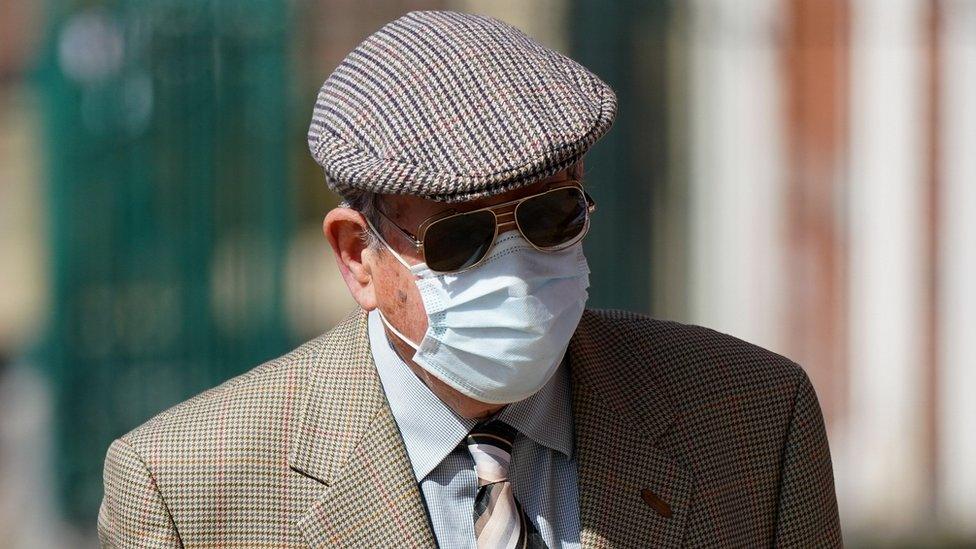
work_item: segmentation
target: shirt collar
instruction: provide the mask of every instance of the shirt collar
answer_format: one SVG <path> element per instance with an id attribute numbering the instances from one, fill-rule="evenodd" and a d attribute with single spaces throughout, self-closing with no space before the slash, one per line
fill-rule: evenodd
<path id="1" fill-rule="evenodd" d="M 368 314 L 368 332 L 372 355 L 392 413 L 399 429 L 418 482 L 422 480 L 442 462 L 464 439 L 478 421 L 460 416 L 438 398 L 422 380 L 418 378 L 390 345 L 378 313 L 374 310 Z M 527 398 L 504 407 L 497 417 L 537 443 L 571 457 L 573 445 L 573 432 L 569 377 L 564 360 L 551 379 L 538 392 Z"/>

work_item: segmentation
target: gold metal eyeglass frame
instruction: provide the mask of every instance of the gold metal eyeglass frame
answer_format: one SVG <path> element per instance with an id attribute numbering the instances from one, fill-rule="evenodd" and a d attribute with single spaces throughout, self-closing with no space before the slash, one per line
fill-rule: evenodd
<path id="1" fill-rule="evenodd" d="M 405 238 L 413 244 L 418 254 L 424 255 L 424 238 L 428 229 L 435 224 L 455 217 L 487 211 L 493 213 L 495 229 L 490 244 L 481 258 L 471 265 L 462 269 L 447 271 L 441 271 L 431 268 L 434 272 L 449 273 L 458 273 L 477 267 L 489 256 L 499 234 L 505 232 L 504 227 L 515 226 L 529 244 L 538 251 L 551 252 L 567 248 L 582 240 L 588 232 L 590 225 L 590 216 L 596 209 L 596 203 L 582 187 L 582 183 L 577 180 L 566 180 L 552 183 L 559 186 L 551 186 L 541 192 L 502 203 L 460 212 L 451 210 L 432 215 L 421 222 L 417 229 L 419 237 L 400 226 L 394 221 L 374 203 L 374 209 Z M 578 235 L 568 241 L 555 246 L 545 247 L 538 246 L 527 237 L 518 222 L 517 211 L 520 205 L 527 200 L 565 189 L 566 188 L 576 188 L 582 193 L 587 205 L 584 226 Z M 382 238 L 382 236 L 367 218 L 368 225 Z"/>

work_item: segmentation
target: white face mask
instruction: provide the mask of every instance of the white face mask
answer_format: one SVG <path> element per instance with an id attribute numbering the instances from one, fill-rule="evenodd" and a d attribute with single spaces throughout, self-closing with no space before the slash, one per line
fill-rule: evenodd
<path id="1" fill-rule="evenodd" d="M 452 274 L 436 274 L 424 264 L 410 265 L 379 236 L 391 253 L 418 278 L 417 283 L 428 317 L 428 328 L 420 344 L 412 342 L 380 315 L 384 323 L 396 336 L 415 349 L 414 362 L 464 395 L 485 403 L 506 404 L 527 398 L 543 387 L 558 367 L 582 315 L 588 293 L 589 269 L 580 243 L 557 252 L 542 252 L 535 249 L 515 230 L 499 236 L 489 256 L 476 268 Z"/>

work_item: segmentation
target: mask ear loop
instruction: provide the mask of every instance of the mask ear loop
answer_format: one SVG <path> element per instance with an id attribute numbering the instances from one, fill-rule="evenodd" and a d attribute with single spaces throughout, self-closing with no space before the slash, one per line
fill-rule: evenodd
<path id="1" fill-rule="evenodd" d="M 412 348 L 416 351 L 419 351 L 419 345 L 416 344 L 408 338 L 398 330 L 390 323 L 388 321 L 378 307 L 376 310 L 381 320 L 386 327 L 395 335 L 401 340 Z"/>

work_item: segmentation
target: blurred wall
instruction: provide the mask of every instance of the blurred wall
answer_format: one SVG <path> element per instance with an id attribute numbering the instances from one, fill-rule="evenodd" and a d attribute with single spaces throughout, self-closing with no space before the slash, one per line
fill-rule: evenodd
<path id="1" fill-rule="evenodd" d="M 813 379 L 827 418 L 846 537 L 856 543 L 959 539 L 976 536 L 976 484 L 973 474 L 976 409 L 967 394 L 975 387 L 973 354 L 976 229 L 973 225 L 972 169 L 976 114 L 971 98 L 975 3 L 914 0 L 792 1 L 703 1 L 681 4 L 688 21 L 689 141 L 687 147 L 691 242 L 686 318 L 767 346 L 800 362 Z"/>

